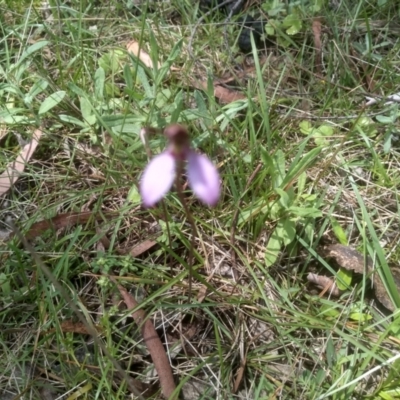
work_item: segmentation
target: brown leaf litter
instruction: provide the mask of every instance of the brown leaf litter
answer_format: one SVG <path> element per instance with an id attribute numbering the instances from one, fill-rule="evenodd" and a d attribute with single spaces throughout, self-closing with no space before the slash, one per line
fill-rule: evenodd
<path id="1" fill-rule="evenodd" d="M 366 258 L 356 250 L 348 246 L 337 244 L 326 246 L 322 249 L 321 254 L 325 257 L 333 259 L 339 266 L 347 270 L 353 271 L 359 274 L 365 274 L 369 275 L 373 273 L 373 286 L 375 295 L 379 302 L 390 311 L 395 311 L 395 308 L 378 273 L 373 270 L 373 263 L 370 257 Z M 318 286 L 323 287 L 329 283 L 330 278 L 313 274 L 309 274 L 308 280 L 317 284 Z M 391 268 L 391 272 L 393 277 L 394 283 L 400 292 L 400 270 L 397 268 Z M 332 294 L 336 295 L 337 292 L 335 287 L 331 287 Z"/>
<path id="2" fill-rule="evenodd" d="M 315 57 L 315 69 L 316 73 L 322 75 L 322 51 L 321 32 L 322 28 L 321 19 L 316 17 L 313 21 L 312 26 L 313 35 L 314 39 Z"/>
<path id="3" fill-rule="evenodd" d="M 0 176 L 0 196 L 6 194 L 13 185 L 19 178 L 24 171 L 27 163 L 29 161 L 37 147 L 40 139 L 43 133 L 42 129 L 36 129 L 33 134 L 32 140 L 27 144 L 23 147 L 16 160 L 9 164 L 4 172 Z"/>
<path id="4" fill-rule="evenodd" d="M 127 51 L 132 54 L 143 62 L 144 65 L 149 68 L 153 68 L 153 62 L 149 54 L 144 51 L 143 48 L 143 43 L 142 45 L 138 42 L 134 40 L 131 40 L 127 45 Z M 158 63 L 158 68 L 160 68 L 162 63 L 158 62 Z"/>
<path id="5" fill-rule="evenodd" d="M 214 80 L 213 83 L 214 95 L 221 103 L 228 104 L 233 102 L 237 100 L 243 100 L 247 98 L 244 94 L 238 91 L 231 89 L 227 87 L 222 84 L 220 84 L 218 80 Z M 208 85 L 207 80 L 203 80 L 193 79 L 191 84 L 197 89 L 208 91 Z"/>

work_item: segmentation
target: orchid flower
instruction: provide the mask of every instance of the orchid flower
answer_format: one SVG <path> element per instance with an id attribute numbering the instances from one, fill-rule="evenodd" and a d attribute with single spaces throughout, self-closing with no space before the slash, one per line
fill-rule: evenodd
<path id="1" fill-rule="evenodd" d="M 151 207 L 164 197 L 171 188 L 177 175 L 179 180 L 182 169 L 183 163 L 187 162 L 187 173 L 189 184 L 195 195 L 204 203 L 210 206 L 214 206 L 218 202 L 220 194 L 220 178 L 217 169 L 209 159 L 204 155 L 199 154 L 190 148 L 190 141 L 189 136 L 185 128 L 179 125 L 170 125 L 163 131 L 169 141 L 169 145 L 166 150 L 152 159 L 144 170 L 140 184 L 140 191 L 143 201 L 144 207 Z"/>

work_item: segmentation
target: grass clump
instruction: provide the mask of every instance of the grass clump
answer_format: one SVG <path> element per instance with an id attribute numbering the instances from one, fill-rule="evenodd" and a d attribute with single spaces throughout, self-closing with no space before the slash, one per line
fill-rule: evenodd
<path id="1" fill-rule="evenodd" d="M 314 399 L 399 398 L 397 345 L 399 340 L 399 286 L 397 280 L 399 213 L 397 189 L 399 180 L 398 121 L 399 5 L 393 0 L 370 2 L 305 2 L 261 1 L 233 16 L 187 2 L 110 2 L 33 3 L 0 1 L 0 165 L 5 171 L 39 127 L 45 133 L 17 182 L 1 197 L 0 340 L 1 352 L 0 398 L 52 398 L 123 399 L 132 391 L 113 360 L 136 382 L 136 390 L 146 398 L 161 398 L 161 391 L 148 350 L 131 312 L 122 302 L 115 281 L 127 289 L 152 322 L 164 344 L 179 393 L 185 398 Z M 222 197 L 216 208 L 205 208 L 187 191 L 185 197 L 199 233 L 191 250 L 192 230 L 178 195 L 173 190 L 156 209 L 143 209 L 137 185 L 148 158 L 140 134 L 142 127 L 162 128 L 173 122 L 189 126 L 194 148 L 208 155 L 219 168 L 222 179 Z M 333 243 L 349 244 L 372 262 L 383 283 L 389 309 L 377 301 L 369 274 L 352 275 L 324 256 L 321 249 Z M 252 53 L 244 56 L 237 48 L 245 14 L 267 21 L 257 44 L 250 34 Z M 330 277 L 342 290 L 338 298 L 322 292 L 306 281 L 309 273 Z M 162 152 L 166 143 L 161 135 L 151 135 L 147 144 L 153 155 Z M 126 50 L 133 39 L 148 55 L 153 67 Z M 188 303 L 189 257 L 193 249 L 193 293 Z M 30 239 L 29 249 L 10 231 L 13 223 Z M 97 333 L 95 340 L 77 315 L 83 316 Z M 52 219 L 49 229 L 38 229 L 38 222 Z M 227 100 L 231 94 L 241 94 L 235 101 Z M 54 282 L 44 271 L 50 269 Z"/>

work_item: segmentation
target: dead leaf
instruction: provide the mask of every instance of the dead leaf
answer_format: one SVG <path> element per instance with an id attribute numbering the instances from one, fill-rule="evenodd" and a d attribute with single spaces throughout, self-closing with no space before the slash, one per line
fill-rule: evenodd
<path id="1" fill-rule="evenodd" d="M 149 54 L 145 52 L 138 42 L 134 40 L 131 40 L 127 45 L 127 51 L 132 54 L 143 62 L 143 64 L 149 68 L 153 68 L 153 62 Z M 157 63 L 159 69 L 161 67 L 161 63 L 159 62 Z"/>
<path id="2" fill-rule="evenodd" d="M 322 289 L 323 289 L 322 293 L 319 295 L 322 296 L 327 290 L 331 295 L 336 296 L 336 297 L 340 295 L 340 292 L 336 284 L 333 279 L 329 277 L 311 273 L 310 272 L 307 276 L 307 280 Z"/>
<path id="3" fill-rule="evenodd" d="M 0 176 L 0 196 L 6 194 L 11 187 L 18 179 L 24 170 L 27 162 L 29 161 L 39 142 L 39 140 L 43 133 L 41 129 L 37 129 L 34 133 L 31 142 L 25 145 L 20 153 L 17 157 L 15 161 L 10 164 L 7 168 Z"/>
<path id="4" fill-rule="evenodd" d="M 237 393 L 238 390 L 243 378 L 245 370 L 245 360 L 244 363 L 238 369 L 236 373 L 236 375 L 233 387 L 233 393 Z"/>
<path id="5" fill-rule="evenodd" d="M 65 228 L 80 224 L 85 224 L 91 220 L 96 221 L 100 221 L 113 216 L 118 215 L 114 212 L 109 212 L 103 213 L 88 211 L 90 212 L 73 213 L 69 213 L 61 214 L 57 215 L 52 218 L 37 222 L 32 225 L 29 230 L 26 234 L 26 238 L 30 240 L 35 238 L 49 229 L 58 230 L 62 228 Z"/>
<path id="6" fill-rule="evenodd" d="M 227 104 L 235 101 L 238 100 L 246 99 L 247 97 L 241 93 L 237 91 L 230 89 L 227 88 L 220 85 L 214 85 L 214 96 L 223 103 L 227 103 Z"/>
<path id="7" fill-rule="evenodd" d="M 373 286 L 376 297 L 382 305 L 391 311 L 395 311 L 395 308 L 378 273 L 372 269 L 373 263 L 369 256 L 365 261 L 363 256 L 356 250 L 344 245 L 334 244 L 323 248 L 322 254 L 326 257 L 332 258 L 341 267 L 353 271 L 360 274 L 369 274 L 373 271 Z M 391 268 L 394 283 L 400 292 L 400 270 L 397 268 Z"/>
<path id="8" fill-rule="evenodd" d="M 137 257 L 145 252 L 157 244 L 157 242 L 153 240 L 145 240 L 132 248 L 129 252 L 129 254 L 133 257 Z"/>
<path id="9" fill-rule="evenodd" d="M 70 320 L 67 320 L 62 322 L 60 327 L 63 333 L 75 333 L 86 334 L 90 334 L 87 330 L 86 326 L 81 322 L 74 322 Z"/>
<path id="10" fill-rule="evenodd" d="M 8 131 L 5 125 L 0 125 L 0 142 L 8 133 Z"/>
<path id="11" fill-rule="evenodd" d="M 200 303 L 202 303 L 205 298 L 207 294 L 207 287 L 205 285 L 201 285 L 201 286 L 198 292 L 197 301 Z"/>
<path id="12" fill-rule="evenodd" d="M 217 80 L 213 82 L 214 91 L 214 95 L 221 103 L 228 104 L 233 102 L 237 100 L 242 100 L 247 98 L 245 95 L 235 90 L 230 89 L 219 84 Z M 203 80 L 193 80 L 192 83 L 194 87 L 198 89 L 207 91 L 208 87 L 207 81 Z"/>
<path id="13" fill-rule="evenodd" d="M 158 374 L 162 393 L 165 398 L 171 400 L 177 400 L 177 396 L 172 396 L 172 394 L 176 388 L 171 368 L 165 350 L 157 333 L 151 321 L 147 317 L 145 313 L 141 308 L 131 314 L 140 329 L 144 341 L 153 361 L 156 370 Z M 111 277 L 108 278 L 116 285 L 128 308 L 131 309 L 137 308 L 138 304 L 131 294 L 127 292 L 125 288 L 118 284 L 116 280 Z"/>
<path id="14" fill-rule="evenodd" d="M 372 260 L 368 257 L 365 263 L 365 268 L 364 265 L 364 256 L 362 255 L 356 250 L 348 246 L 343 245 L 339 244 L 333 244 L 323 248 L 322 252 L 324 256 L 330 258 L 334 259 L 339 266 L 357 273 L 362 274 L 366 272 L 368 273 L 372 266 Z"/>
<path id="15" fill-rule="evenodd" d="M 322 74 L 322 51 L 321 34 L 321 30 L 322 26 L 320 18 L 315 18 L 313 21 L 312 25 L 312 29 L 314 37 L 314 46 L 316 54 L 315 57 L 315 65 L 316 71 L 318 74 Z"/>
<path id="16" fill-rule="evenodd" d="M 391 299 L 388 294 L 385 287 L 378 274 L 375 272 L 373 279 L 373 286 L 376 297 L 383 306 L 392 311 L 396 310 Z M 398 291 L 400 291 L 400 272 L 398 268 L 391 268 L 391 272 L 393 277 L 393 280 L 396 286 Z"/>

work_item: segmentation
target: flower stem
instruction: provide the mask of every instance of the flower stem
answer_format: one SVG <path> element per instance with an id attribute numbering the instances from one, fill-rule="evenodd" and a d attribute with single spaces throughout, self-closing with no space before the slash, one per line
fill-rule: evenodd
<path id="1" fill-rule="evenodd" d="M 177 162 L 176 185 L 178 196 L 183 207 L 188 221 L 191 227 L 191 239 L 190 243 L 188 265 L 189 269 L 188 278 L 188 302 L 192 301 L 191 300 L 192 288 L 192 277 L 194 257 L 194 251 L 195 241 L 198 236 L 197 228 L 192 214 L 190 211 L 184 196 L 183 194 L 182 179 L 184 163 L 181 160 Z"/>

